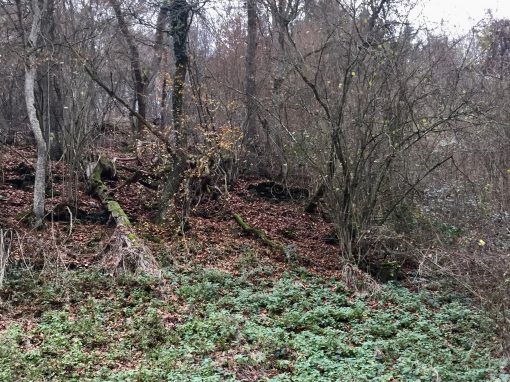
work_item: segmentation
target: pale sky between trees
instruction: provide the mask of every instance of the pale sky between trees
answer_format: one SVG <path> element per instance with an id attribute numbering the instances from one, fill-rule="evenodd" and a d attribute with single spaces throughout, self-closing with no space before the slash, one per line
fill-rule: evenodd
<path id="1" fill-rule="evenodd" d="M 414 17 L 419 20 L 427 20 L 427 24 L 433 23 L 438 27 L 442 27 L 447 30 L 456 34 L 461 34 L 466 32 L 481 19 L 486 16 L 487 10 L 491 9 L 492 15 L 496 18 L 510 18 L 510 0 L 424 0 L 416 9 Z"/>

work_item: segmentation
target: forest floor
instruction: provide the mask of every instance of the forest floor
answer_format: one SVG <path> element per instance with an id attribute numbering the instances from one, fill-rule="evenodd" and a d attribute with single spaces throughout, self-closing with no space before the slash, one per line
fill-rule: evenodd
<path id="1" fill-rule="evenodd" d="M 358 269 L 341 262 L 338 247 L 332 239 L 333 227 L 318 214 L 305 214 L 300 200 L 280 201 L 258 196 L 249 189 L 258 179 L 242 179 L 217 201 L 204 200 L 191 211 L 187 232 L 179 235 L 172 229 L 152 223 L 157 203 L 157 194 L 136 182 L 125 186 L 122 180 L 109 181 L 108 185 L 131 219 L 138 235 L 148 243 L 162 268 L 161 280 L 142 275 L 125 274 L 116 278 L 96 266 L 113 230 L 99 202 L 81 187 L 77 190 L 79 203 L 70 224 L 68 217 L 70 210 L 56 211 L 42 231 L 33 231 L 23 218 L 30 209 L 32 193 L 32 151 L 19 149 L 2 150 L 0 161 L 0 227 L 13 229 L 10 263 L 0 293 L 0 381 L 437 381 L 510 381 L 506 361 L 496 356 L 497 343 L 492 322 L 460 295 L 448 290 L 431 290 L 394 284 L 382 285 Z M 62 203 L 67 183 L 61 164 L 53 163 L 47 211 Z M 283 244 L 286 253 L 275 253 L 256 238 L 245 234 L 233 218 L 237 213 L 249 224 L 267 232 L 268 237 Z M 119 168 L 119 179 L 130 177 Z"/>

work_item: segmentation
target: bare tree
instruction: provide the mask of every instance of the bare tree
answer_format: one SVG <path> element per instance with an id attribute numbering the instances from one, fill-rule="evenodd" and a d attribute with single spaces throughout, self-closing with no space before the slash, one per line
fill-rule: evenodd
<path id="1" fill-rule="evenodd" d="M 353 257 L 367 227 L 387 220 L 426 176 L 450 159 L 450 155 L 429 157 L 429 161 L 412 168 L 409 164 L 434 134 L 443 134 L 451 124 L 465 118 L 474 112 L 469 103 L 463 77 L 465 62 L 457 56 L 456 41 L 448 44 L 447 54 L 439 54 L 432 45 L 416 40 L 416 33 L 404 20 L 400 20 L 396 5 L 383 0 L 358 3 L 327 1 L 308 4 L 307 17 L 296 21 L 291 30 L 287 24 L 285 34 L 289 42 L 285 63 L 294 70 L 289 82 L 295 85 L 287 91 L 285 103 L 294 109 L 292 119 L 284 120 L 273 113 L 275 119 L 289 135 L 286 144 L 294 153 L 294 159 L 303 158 L 308 162 L 307 174 L 320 173 L 320 185 L 313 203 L 324 196 L 329 210 L 337 225 L 346 256 Z"/>
<path id="2" fill-rule="evenodd" d="M 39 65 L 36 77 L 37 88 L 36 93 L 38 116 L 41 123 L 43 134 L 46 140 L 49 158 L 53 160 L 57 160 L 61 158 L 64 152 L 64 147 L 63 136 L 65 128 L 64 116 L 65 90 L 63 81 L 63 68 L 61 63 L 65 58 L 65 54 L 62 33 L 61 2 L 58 0 L 47 0 L 47 4 L 46 11 L 42 14 L 41 37 L 41 50 L 46 58 L 43 65 Z"/>
<path id="3" fill-rule="evenodd" d="M 24 38 L 25 52 L 25 100 L 31 128 L 36 140 L 37 148 L 37 160 L 34 189 L 33 206 L 33 212 L 35 216 L 34 226 L 38 227 L 42 226 L 44 217 L 45 205 L 46 172 L 47 158 L 47 147 L 37 115 L 35 104 L 35 97 L 34 86 L 37 67 L 36 63 L 37 53 L 37 44 L 41 28 L 42 13 L 46 7 L 46 1 L 32 0 L 31 4 L 32 20 L 29 35 Z M 22 5 L 20 0 L 17 1 L 19 21 L 22 24 Z"/>
<path id="4" fill-rule="evenodd" d="M 119 1 L 115 0 L 108 0 L 114 10 L 120 29 L 128 46 L 130 55 L 130 61 L 134 82 L 136 103 L 138 112 L 142 118 L 146 119 L 147 115 L 147 97 L 146 93 L 148 82 L 148 78 L 147 74 L 143 69 L 138 48 L 133 35 L 129 29 L 120 5 Z M 136 131 L 139 134 L 142 123 L 138 120 Z"/>
<path id="5" fill-rule="evenodd" d="M 171 202 L 178 190 L 186 168 L 188 137 L 188 132 L 183 112 L 184 102 L 184 94 L 189 60 L 187 42 L 189 27 L 191 7 L 189 3 L 185 0 L 174 0 L 169 7 L 169 11 L 171 24 L 171 32 L 173 39 L 173 48 L 175 59 L 175 69 L 173 81 L 172 101 L 173 125 L 176 138 L 176 149 L 172 154 L 172 169 L 168 175 L 163 190 L 161 203 L 159 211 L 159 220 L 164 220 L 168 218 Z"/>
<path id="6" fill-rule="evenodd" d="M 257 103 L 256 68 L 256 60 L 258 33 L 257 26 L 257 0 L 246 0 L 247 24 L 247 37 L 246 60 L 246 80 L 245 85 L 246 107 L 246 119 L 245 138 L 248 150 L 253 155 L 257 156 L 259 142 L 258 141 L 257 112 Z"/>

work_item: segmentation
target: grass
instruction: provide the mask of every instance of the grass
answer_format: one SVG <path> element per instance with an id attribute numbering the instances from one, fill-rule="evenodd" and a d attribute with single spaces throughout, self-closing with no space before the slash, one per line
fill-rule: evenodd
<path id="1" fill-rule="evenodd" d="M 236 277 L 214 270 L 179 271 L 167 269 L 163 281 L 142 277 L 126 276 L 117 280 L 90 270 L 65 273 L 58 281 L 28 278 L 22 273 L 10 276 L 1 296 L 0 313 L 23 312 L 24 317 L 33 316 L 31 321 L 13 320 L 0 335 L 0 381 L 320 381 L 508 381 L 510 377 L 502 372 L 505 362 L 490 355 L 496 342 L 491 322 L 478 312 L 456 300 L 430 292 L 412 293 L 399 286 L 385 286 L 379 294 L 370 296 L 353 295 L 336 280 L 326 280 L 303 271 L 286 273 L 283 277 L 271 277 L 271 269 L 257 269 L 255 264 L 247 263 L 244 274 Z"/>

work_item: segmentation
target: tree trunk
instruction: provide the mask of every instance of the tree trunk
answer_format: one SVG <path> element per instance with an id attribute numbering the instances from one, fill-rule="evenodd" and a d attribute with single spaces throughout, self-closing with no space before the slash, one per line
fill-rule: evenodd
<path id="1" fill-rule="evenodd" d="M 155 54 L 152 66 L 155 74 L 160 72 L 161 64 L 163 58 L 165 42 L 165 28 L 168 17 L 168 6 L 160 6 L 156 27 L 155 40 Z M 163 73 L 163 82 L 161 90 L 161 97 L 159 113 L 159 128 L 164 131 L 166 127 L 166 110 L 167 88 L 167 77 Z"/>
<path id="2" fill-rule="evenodd" d="M 56 0 L 47 0 L 47 7 L 45 15 L 42 18 L 41 33 L 46 49 L 54 55 L 55 61 L 50 60 L 39 72 L 39 84 L 41 99 L 44 104 L 40 106 L 42 129 L 45 137 L 49 156 L 52 160 L 59 160 L 62 156 L 64 152 L 63 140 L 64 122 L 64 97 L 62 84 L 63 78 L 62 66 L 59 62 L 63 59 L 63 54 L 59 37 L 59 32 L 57 29 Z"/>
<path id="3" fill-rule="evenodd" d="M 25 99 L 30 125 L 36 141 L 37 149 L 37 158 L 33 202 L 33 212 L 35 217 L 34 224 L 35 227 L 40 227 L 43 223 L 45 203 L 46 170 L 47 158 L 47 147 L 37 115 L 35 104 L 35 98 L 34 87 L 36 72 L 36 54 L 35 50 L 37 45 L 38 36 L 41 29 L 41 15 L 47 3 L 44 3 L 42 9 L 39 6 L 39 0 L 32 0 L 32 11 L 33 15 L 30 33 L 27 39 L 25 49 L 26 49 L 25 72 Z"/>
<path id="4" fill-rule="evenodd" d="M 191 9 L 186 0 L 174 0 L 169 9 L 171 20 L 171 28 L 173 39 L 173 47 L 175 59 L 175 69 L 173 85 L 172 108 L 174 129 L 176 137 L 176 150 L 172 156 L 173 164 L 172 170 L 168 176 L 162 194 L 158 217 L 159 222 L 167 220 L 174 207 L 172 200 L 179 189 L 186 167 L 188 135 L 183 116 L 184 92 L 189 59 L 187 48 L 187 38 L 189 29 L 188 20 L 189 13 Z"/>
<path id="5" fill-rule="evenodd" d="M 146 92 L 148 79 L 142 68 L 139 52 L 133 37 L 128 27 L 120 6 L 120 3 L 116 0 L 110 0 L 110 4 L 114 10 L 120 29 L 128 45 L 135 88 L 135 96 L 137 104 L 138 113 L 146 120 L 147 109 Z M 139 119 L 137 122 L 137 133 L 139 133 L 143 124 Z"/>
<path id="6" fill-rule="evenodd" d="M 246 234 L 250 234 L 256 237 L 262 241 L 266 245 L 277 252 L 285 255 L 286 251 L 285 246 L 281 243 L 270 239 L 266 233 L 262 230 L 251 226 L 243 220 L 239 214 L 233 214 L 234 219 Z"/>
<path id="7" fill-rule="evenodd" d="M 275 38 L 273 40 L 273 55 L 274 59 L 273 70 L 273 94 L 276 100 L 277 106 L 277 111 L 280 112 L 283 106 L 283 101 L 280 96 L 281 94 L 281 88 L 283 84 L 286 70 L 285 65 L 285 35 L 289 21 L 297 16 L 297 5 L 299 1 L 294 2 L 290 0 L 289 1 L 278 0 L 270 4 L 271 13 Z M 296 7 L 296 11 L 294 11 L 294 7 Z"/>
<path id="8" fill-rule="evenodd" d="M 110 214 L 111 217 L 115 222 L 117 226 L 129 227 L 131 224 L 127 215 L 123 210 L 118 202 L 112 198 L 106 186 L 102 180 L 103 174 L 108 173 L 112 173 L 114 172 L 112 163 L 104 158 L 100 158 L 93 166 L 90 171 L 89 180 L 90 186 L 92 190 L 99 198 Z"/>
<path id="9" fill-rule="evenodd" d="M 256 62 L 257 40 L 257 17 L 256 0 L 247 0 L 246 4 L 247 10 L 247 40 L 246 63 L 246 81 L 245 85 L 246 107 L 246 119 L 245 140 L 249 153 L 256 156 L 258 152 L 257 110 L 256 93 Z"/>

